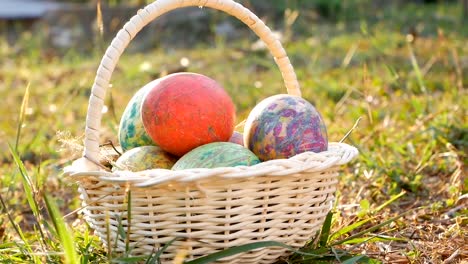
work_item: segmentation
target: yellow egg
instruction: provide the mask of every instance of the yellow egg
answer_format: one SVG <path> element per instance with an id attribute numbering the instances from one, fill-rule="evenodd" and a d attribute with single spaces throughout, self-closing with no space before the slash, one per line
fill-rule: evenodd
<path id="1" fill-rule="evenodd" d="M 156 146 L 144 146 L 140 147 L 134 148 L 126 152 L 116 160 L 114 170 L 126 170 L 135 172 L 144 170 L 160 168 L 165 169 L 171 169 L 175 162 L 176 162 L 176 158 Z"/>

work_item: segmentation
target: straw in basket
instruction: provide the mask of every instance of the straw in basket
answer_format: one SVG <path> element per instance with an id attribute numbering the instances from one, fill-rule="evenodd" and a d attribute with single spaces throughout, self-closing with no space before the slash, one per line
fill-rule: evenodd
<path id="1" fill-rule="evenodd" d="M 99 66 L 90 97 L 86 121 L 83 157 L 64 170 L 70 178 L 78 182 L 84 217 L 104 244 L 111 243 L 117 252 L 124 252 L 129 245 L 132 255 L 145 255 L 162 248 L 175 238 L 178 238 L 162 253 L 161 260 L 170 262 L 180 250 L 187 252 L 187 259 L 192 259 L 231 247 L 259 241 L 278 241 L 296 248 L 302 247 L 317 233 L 331 207 L 336 186 L 339 167 L 353 159 L 357 154 L 356 148 L 343 143 L 329 143 L 329 150 L 319 153 L 305 152 L 288 159 L 271 160 L 252 166 L 206 169 L 191 169 L 179 171 L 156 169 L 137 172 L 120 171 L 110 172 L 99 164 L 100 156 L 99 133 L 105 96 L 113 70 L 127 45 L 143 27 L 161 15 L 178 8 L 193 6 L 203 6 L 223 11 L 241 20 L 266 44 L 281 72 L 288 93 L 300 96 L 300 89 L 294 70 L 284 49 L 266 25 L 253 13 L 238 3 L 230 0 L 159 0 L 143 8 L 123 26 L 106 51 Z M 222 263 L 273 263 L 279 258 L 289 254 L 285 248 L 273 247 L 243 253 L 223 259 Z M 125 237 L 119 236 L 119 227 L 127 233 Z"/>

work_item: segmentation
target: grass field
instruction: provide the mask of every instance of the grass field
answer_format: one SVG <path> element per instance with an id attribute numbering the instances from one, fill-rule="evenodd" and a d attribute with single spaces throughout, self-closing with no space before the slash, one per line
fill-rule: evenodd
<path id="1" fill-rule="evenodd" d="M 460 7 L 455 4 L 390 6 L 382 10 L 368 10 L 365 17 L 358 19 L 317 20 L 302 9 L 283 42 L 296 70 L 304 97 L 315 105 L 326 120 L 330 141 L 338 141 L 361 119 L 346 141 L 359 149 L 360 156 L 345 168 L 341 176 L 329 234 L 324 232 L 319 244 L 309 246 L 306 250 L 321 255 L 315 259 L 298 254 L 291 256 L 290 263 L 344 262 L 391 263 L 465 263 L 468 257 L 466 164 L 468 145 L 467 105 L 468 65 L 468 24 L 461 21 Z M 103 53 L 98 49 L 85 55 L 70 51 L 62 56 L 46 54 L 31 33 L 25 33 L 15 46 L 0 41 L 0 139 L 0 263 L 76 263 L 99 263 L 117 261 L 119 256 L 110 256 L 75 210 L 80 208 L 76 185 L 62 176 L 62 168 L 79 156 L 88 98 L 96 69 Z M 181 59 L 190 61 L 187 71 L 203 73 L 222 83 L 237 105 L 238 122 L 242 121 L 257 102 L 270 95 L 285 92 L 280 74 L 267 51 L 249 50 L 255 39 L 248 35 L 232 44 L 220 38 L 191 49 L 153 50 L 143 53 L 124 54 L 114 74 L 103 120 L 102 142 L 109 140 L 116 141 L 119 118 L 129 99 L 137 89 L 162 73 L 179 67 Z M 120 259 L 130 264 L 132 259 Z"/>

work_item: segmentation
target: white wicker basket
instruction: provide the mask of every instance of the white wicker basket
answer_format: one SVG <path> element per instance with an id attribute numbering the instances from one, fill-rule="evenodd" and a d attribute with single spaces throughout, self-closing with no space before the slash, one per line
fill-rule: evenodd
<path id="1" fill-rule="evenodd" d="M 121 171 L 111 172 L 99 163 L 100 157 L 99 133 L 105 94 L 113 71 L 120 56 L 129 43 L 143 27 L 161 15 L 177 8 L 191 6 L 200 6 L 218 9 L 236 17 L 247 25 L 263 40 L 273 56 L 281 72 L 289 94 L 300 95 L 300 88 L 293 68 L 282 46 L 269 29 L 258 17 L 238 3 L 230 0 L 158 0 L 142 9 L 124 25 L 107 49 L 99 66 L 90 97 L 86 122 L 83 156 L 65 169 L 65 174 L 79 183 L 79 189 L 84 207 L 83 212 L 86 220 L 105 244 L 110 242 L 117 252 L 124 252 L 128 243 L 132 255 L 145 255 L 161 248 L 174 238 L 179 238 L 164 251 L 161 260 L 170 261 L 182 250 L 186 252 L 188 260 L 231 247 L 253 242 L 270 240 L 282 242 L 298 249 L 315 236 L 330 209 L 336 186 L 339 167 L 353 159 L 358 153 L 354 147 L 341 143 L 329 143 L 328 150 L 320 153 L 306 152 L 288 159 L 272 160 L 252 166 L 206 169 L 193 169 L 178 171 L 158 169 L 136 172 Z M 272 263 L 280 257 L 289 254 L 285 248 L 265 248 L 222 259 L 226 263 Z M 128 233 L 126 238 L 118 236 L 119 226 Z M 131 194 L 130 206 L 127 199 L 129 190 Z M 128 207 L 132 211 L 128 219 Z"/>

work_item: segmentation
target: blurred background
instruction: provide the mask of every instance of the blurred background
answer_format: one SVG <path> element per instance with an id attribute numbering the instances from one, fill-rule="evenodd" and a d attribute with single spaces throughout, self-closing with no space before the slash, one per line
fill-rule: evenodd
<path id="1" fill-rule="evenodd" d="M 113 37 L 126 21 L 139 9 L 151 1 L 145 0 L 132 0 L 126 1 L 114 0 L 0 0 L 0 35 L 11 45 L 21 45 L 21 41 L 27 41 L 31 45 L 31 37 L 35 45 L 39 45 L 46 54 L 63 52 L 69 49 L 88 51 Z M 251 9 L 275 28 L 286 28 L 290 23 L 293 27 L 291 32 L 302 34 L 309 32 L 314 22 L 322 20 L 343 23 L 352 28 L 352 23 L 365 18 L 370 23 L 388 18 L 402 8 L 416 11 L 412 21 L 394 21 L 394 26 L 406 33 L 423 34 L 434 31 L 430 28 L 419 25 L 421 19 L 438 20 L 447 24 L 457 24 L 468 16 L 468 0 L 394 0 L 390 1 L 380 0 L 254 0 L 240 0 L 241 3 Z M 236 21 L 212 11 L 206 12 L 195 9 L 178 10 L 173 14 L 164 17 L 144 29 L 131 46 L 133 50 L 141 51 L 159 46 L 188 47 L 200 41 L 209 41 L 220 36 L 229 39 L 237 38 L 246 31 Z M 435 11 L 445 5 L 459 5 L 458 13 L 441 16 L 435 12 L 430 17 L 418 17 L 424 14 L 416 12 L 422 6 L 439 6 Z M 291 11 L 300 11 L 300 18 L 296 19 L 298 14 Z"/>

